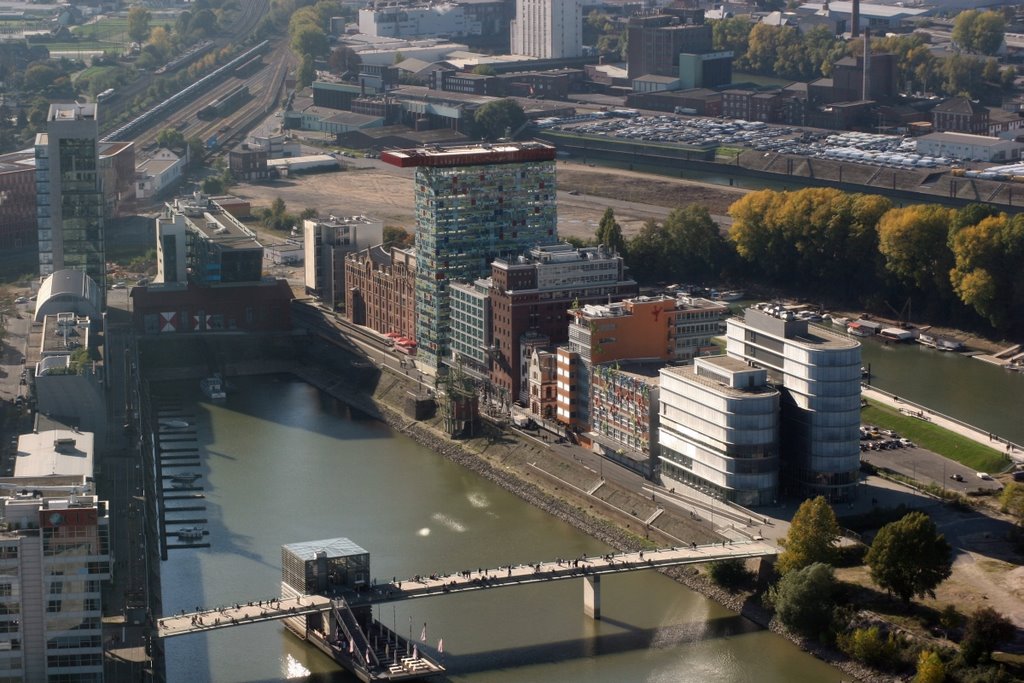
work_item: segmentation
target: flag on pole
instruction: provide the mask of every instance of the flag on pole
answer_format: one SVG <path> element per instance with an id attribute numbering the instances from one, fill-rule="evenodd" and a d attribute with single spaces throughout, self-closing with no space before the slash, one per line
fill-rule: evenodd
<path id="1" fill-rule="evenodd" d="M 421 631 L 420 637 L 420 641 L 426 643 L 427 637 L 427 626 L 426 622 L 425 622 Z"/>
<path id="2" fill-rule="evenodd" d="M 444 654 L 443 638 L 440 638 L 438 643 L 438 647 L 437 649 L 439 654 Z"/>

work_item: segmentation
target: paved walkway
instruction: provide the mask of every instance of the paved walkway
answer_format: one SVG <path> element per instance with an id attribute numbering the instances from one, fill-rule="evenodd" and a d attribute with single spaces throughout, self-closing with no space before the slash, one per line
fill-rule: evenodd
<path id="1" fill-rule="evenodd" d="M 775 546 L 762 542 L 738 542 L 728 541 L 720 544 L 697 545 L 636 552 L 607 554 L 602 556 L 562 559 L 534 564 L 509 565 L 496 568 L 469 570 L 442 575 L 420 576 L 378 584 L 373 589 L 346 600 L 352 605 L 378 604 L 466 591 L 651 569 L 662 567 L 704 563 L 726 559 L 774 556 L 778 552 Z M 213 609 L 173 615 L 158 620 L 158 636 L 164 638 L 290 617 L 327 610 L 331 605 L 331 598 L 318 595 L 308 595 L 300 598 L 260 600 Z"/>
<path id="2" fill-rule="evenodd" d="M 988 446 L 996 450 L 1002 450 L 1016 463 L 1024 463 L 1024 451 L 1017 444 L 1009 443 L 997 436 L 932 411 L 925 407 L 905 400 L 897 396 L 866 385 L 862 385 L 862 397 L 893 407 L 905 414 L 917 417 L 983 445 Z"/>

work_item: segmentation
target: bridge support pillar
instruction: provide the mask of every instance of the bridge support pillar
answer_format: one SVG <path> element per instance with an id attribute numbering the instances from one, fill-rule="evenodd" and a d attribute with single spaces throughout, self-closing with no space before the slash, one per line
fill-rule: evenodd
<path id="1" fill-rule="evenodd" d="M 601 575 L 594 575 L 592 576 L 584 576 L 583 580 L 584 604 L 584 613 L 595 620 L 601 620 L 601 601 L 600 597 Z"/>

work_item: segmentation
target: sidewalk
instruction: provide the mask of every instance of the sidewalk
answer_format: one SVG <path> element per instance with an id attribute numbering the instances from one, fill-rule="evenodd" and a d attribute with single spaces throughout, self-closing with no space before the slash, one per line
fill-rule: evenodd
<path id="1" fill-rule="evenodd" d="M 908 410 L 918 413 L 926 420 L 938 426 L 996 450 L 1002 450 L 1016 463 L 1024 463 L 1024 450 L 1018 445 L 1007 441 L 998 436 L 934 412 L 924 406 L 902 399 L 897 396 L 866 385 L 862 385 L 862 397 L 876 401 L 901 411 Z"/>

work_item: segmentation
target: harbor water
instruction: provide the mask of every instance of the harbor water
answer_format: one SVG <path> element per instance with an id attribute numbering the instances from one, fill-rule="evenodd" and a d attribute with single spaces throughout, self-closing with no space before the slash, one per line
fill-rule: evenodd
<path id="1" fill-rule="evenodd" d="M 237 378 L 226 402 L 209 404 L 192 382 L 157 386 L 155 392 L 194 413 L 200 448 L 210 548 L 173 550 L 162 568 L 164 613 L 270 597 L 279 594 L 281 544 L 344 535 L 370 552 L 373 576 L 383 579 L 607 552 L 607 547 L 374 420 L 289 377 Z M 376 618 L 404 635 L 418 638 L 425 626 L 427 647 L 432 653 L 443 638 L 441 661 L 449 670 L 449 680 L 467 683 L 541 681 L 607 683 L 627 681 L 721 683 L 756 680 L 762 683 L 841 681 L 842 675 L 789 643 L 652 571 L 606 577 L 602 582 L 602 622 L 583 615 L 581 582 L 573 581 L 476 592 L 381 606 Z M 169 681 L 355 681 L 323 654 L 289 634 L 278 624 L 266 623 L 171 639 L 166 644 Z"/>
<path id="2" fill-rule="evenodd" d="M 955 418 L 1018 444 L 1024 444 L 1024 423 L 1020 418 L 1020 406 L 1024 405 L 1024 373 L 1012 372 L 958 353 L 942 352 L 916 343 L 902 344 L 886 344 L 874 339 L 862 340 L 862 361 L 865 366 L 870 365 L 872 376 L 870 383 L 880 389 Z"/>

